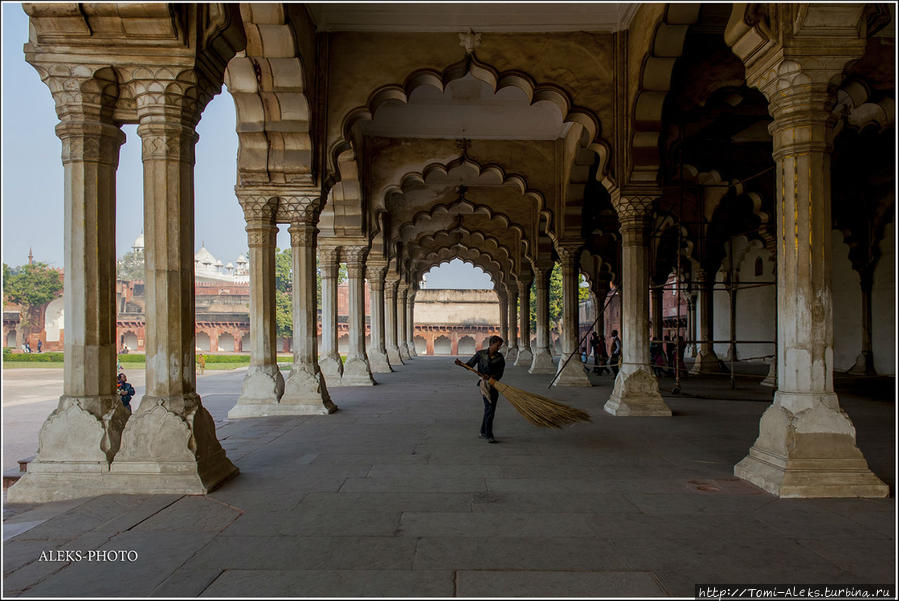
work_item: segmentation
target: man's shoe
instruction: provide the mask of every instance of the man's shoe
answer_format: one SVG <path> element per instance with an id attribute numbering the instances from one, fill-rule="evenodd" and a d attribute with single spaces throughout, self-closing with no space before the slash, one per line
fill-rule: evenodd
<path id="1" fill-rule="evenodd" d="M 495 438 L 491 437 L 487 438 L 487 440 L 488 444 L 493 444 L 497 443 L 497 440 Z"/>
<path id="2" fill-rule="evenodd" d="M 479 438 L 481 439 L 485 439 L 488 437 L 485 434 L 481 433 L 480 435 L 479 433 Z"/>

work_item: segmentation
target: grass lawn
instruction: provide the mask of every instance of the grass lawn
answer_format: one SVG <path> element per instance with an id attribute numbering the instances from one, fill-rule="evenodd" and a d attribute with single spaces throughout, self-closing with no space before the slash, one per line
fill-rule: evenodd
<path id="1" fill-rule="evenodd" d="M 3 361 L 3 369 L 36 368 L 64 368 L 64 362 L 42 362 L 20 361 Z"/>

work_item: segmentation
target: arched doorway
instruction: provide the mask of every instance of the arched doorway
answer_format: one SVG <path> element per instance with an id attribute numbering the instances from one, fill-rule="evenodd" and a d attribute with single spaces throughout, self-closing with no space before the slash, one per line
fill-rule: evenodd
<path id="1" fill-rule="evenodd" d="M 414 341 L 416 352 L 417 354 L 422 355 L 427 354 L 427 344 L 425 339 L 421 336 L 415 336 Z"/>
<path id="2" fill-rule="evenodd" d="M 234 352 L 235 348 L 235 340 L 232 334 L 228 333 L 222 333 L 218 338 L 218 352 Z"/>
<path id="3" fill-rule="evenodd" d="M 473 337 L 469 336 L 464 336 L 458 341 L 457 352 L 458 355 L 464 355 L 466 356 L 473 355 L 475 351 L 475 341 Z"/>
<path id="4" fill-rule="evenodd" d="M 434 355 L 449 355 L 451 352 L 451 341 L 448 337 L 440 335 L 434 342 Z"/>
<path id="5" fill-rule="evenodd" d="M 210 352 L 210 339 L 208 334 L 204 332 L 199 332 L 196 336 L 196 348 L 201 351 Z"/>

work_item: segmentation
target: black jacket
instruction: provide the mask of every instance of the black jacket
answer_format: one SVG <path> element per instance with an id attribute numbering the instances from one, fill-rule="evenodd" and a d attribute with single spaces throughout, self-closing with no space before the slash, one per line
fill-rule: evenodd
<path id="1" fill-rule="evenodd" d="M 488 375 L 496 380 L 500 380 L 504 374 L 505 361 L 503 355 L 498 352 L 491 358 L 487 349 L 483 349 L 475 353 L 466 363 L 469 367 L 475 367 L 480 373 Z"/>

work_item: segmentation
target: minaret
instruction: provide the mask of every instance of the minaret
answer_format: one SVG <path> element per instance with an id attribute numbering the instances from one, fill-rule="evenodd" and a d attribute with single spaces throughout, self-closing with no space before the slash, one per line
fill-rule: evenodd
<path id="1" fill-rule="evenodd" d="M 28 263 L 29 265 L 33 264 L 33 257 L 32 250 L 33 249 L 29 248 Z"/>

